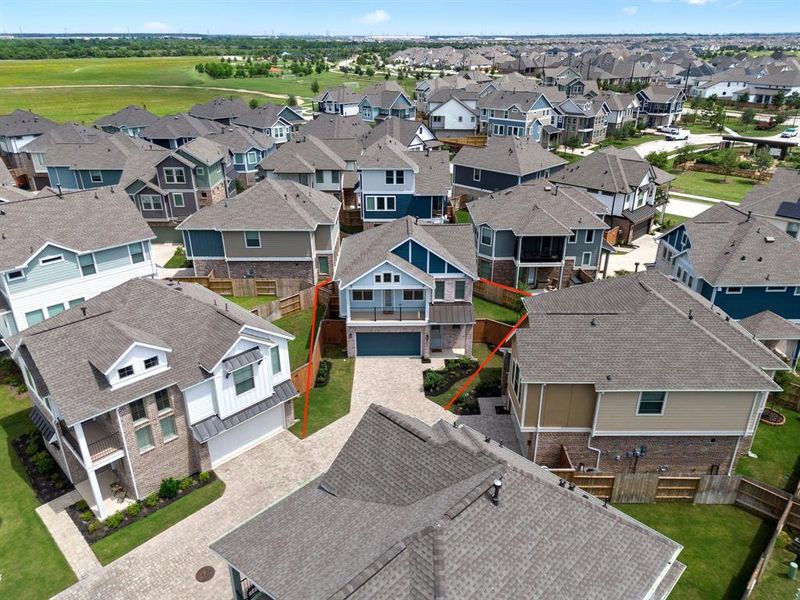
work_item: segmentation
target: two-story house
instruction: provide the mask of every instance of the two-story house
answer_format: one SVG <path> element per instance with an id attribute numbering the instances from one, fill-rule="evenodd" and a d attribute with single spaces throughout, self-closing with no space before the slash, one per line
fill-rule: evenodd
<path id="1" fill-rule="evenodd" d="M 675 278 L 723 310 L 734 319 L 743 319 L 768 309 L 787 320 L 800 321 L 800 241 L 789 236 L 768 222 L 727 204 L 718 203 L 660 236 L 655 268 Z"/>
<path id="2" fill-rule="evenodd" d="M 477 278 L 474 237 L 469 224 L 447 225 L 422 225 L 410 216 L 345 238 L 333 278 L 339 289 L 340 316 L 346 320 L 348 356 L 402 355 L 427 358 L 439 352 L 471 355 L 474 320 L 472 301 L 473 283 Z"/>
<path id="3" fill-rule="evenodd" d="M 311 121 L 307 121 L 301 124 L 298 131 L 303 134 L 308 135 L 312 135 L 323 140 L 353 140 L 358 139 L 369 133 L 372 129 L 370 125 L 362 120 L 359 115 L 347 116 L 333 115 L 327 114 L 325 115 L 319 115 Z"/>
<path id="4" fill-rule="evenodd" d="M 219 277 L 300 279 L 312 283 L 333 273 L 339 250 L 339 216 L 340 202 L 330 194 L 291 181 L 264 179 L 235 197 L 205 208 L 183 221 L 176 229 L 182 232 L 187 258 L 192 261 L 196 276 L 207 276 L 212 272 Z"/>
<path id="5" fill-rule="evenodd" d="M 252 129 L 272 138 L 279 144 L 286 142 L 291 138 L 292 132 L 306 122 L 300 110 L 292 107 L 268 103 L 264 103 L 233 120 L 233 124 Z"/>
<path id="6" fill-rule="evenodd" d="M 413 216 L 429 222 L 443 223 L 447 217 L 447 207 L 451 191 L 449 159 L 446 152 L 408 151 L 405 145 L 388 136 L 375 142 L 365 150 L 358 160 L 358 191 L 364 228 L 368 228 L 406 216 Z"/>
<path id="7" fill-rule="evenodd" d="M 29 142 L 58 125 L 58 124 L 44 117 L 28 111 L 18 109 L 7 115 L 0 115 L 0 159 L 4 160 L 9 169 L 18 169 L 22 166 L 19 162 L 21 149 Z"/>
<path id="8" fill-rule="evenodd" d="M 248 113 L 251 109 L 245 102 L 238 98 L 216 97 L 204 103 L 200 103 L 193 106 L 188 110 L 188 114 L 194 117 L 213 121 L 225 125 L 229 125 L 236 119 Z"/>
<path id="9" fill-rule="evenodd" d="M 123 490 L 128 502 L 142 499 L 159 489 L 161 480 L 213 469 L 293 423 L 292 398 L 298 394 L 291 381 L 287 342 L 294 336 L 196 284 L 175 284 L 157 280 L 133 279 L 7 340 L 12 356 L 23 372 L 34 406 L 31 416 L 44 435 L 46 448 L 100 519 L 124 503 L 114 497 L 114 488 Z"/>
<path id="10" fill-rule="evenodd" d="M 343 85 L 324 90 L 321 94 L 314 99 L 319 112 L 328 115 L 355 116 L 360 114 L 359 104 L 364 96 L 348 86 Z"/>
<path id="11" fill-rule="evenodd" d="M 421 121 L 409 120 L 392 116 L 385 119 L 373 127 L 361 138 L 361 142 L 364 147 L 368 147 L 385 136 L 389 136 L 405 145 L 408 150 L 424 150 L 436 148 L 441 145 L 432 131 Z"/>
<path id="12" fill-rule="evenodd" d="M 674 176 L 652 165 L 640 157 L 633 148 L 624 149 L 606 148 L 595 152 L 580 160 L 565 167 L 550 178 L 552 182 L 580 188 L 589 192 L 606 205 L 608 209 L 606 221 L 611 227 L 617 229 L 616 239 L 619 243 L 628 244 L 651 231 L 657 209 L 656 193 L 659 186 L 667 184 L 674 179 Z"/>
<path id="13" fill-rule="evenodd" d="M 740 455 L 748 453 L 769 393 L 781 389 L 772 379 L 775 372 L 789 367 L 741 326 L 716 313 L 709 304 L 678 283 L 657 272 L 649 271 L 524 298 L 528 324 L 516 331 L 506 361 L 508 402 L 518 430 L 518 439 L 527 457 L 542 466 L 560 467 L 566 453 L 575 469 L 589 469 L 615 473 L 732 474 Z"/>
<path id="14" fill-rule="evenodd" d="M 509 91 L 502 89 L 496 91 L 478 100 L 479 116 L 482 131 L 493 137 L 528 137 L 548 148 L 551 143 L 551 136 L 557 135 L 558 131 L 553 122 L 555 111 L 555 104 L 564 100 L 567 96 L 551 87 L 545 91 Z"/>
<path id="15" fill-rule="evenodd" d="M 635 125 L 638 120 L 640 105 L 637 95 L 605 91 L 599 94 L 598 99 L 604 102 L 609 111 L 607 117 L 607 126 L 609 131 L 617 130 L 621 129 L 630 123 Z"/>
<path id="16" fill-rule="evenodd" d="M 237 179 L 246 187 L 253 185 L 257 180 L 259 168 L 259 163 L 277 149 L 274 139 L 258 131 L 238 126 L 229 126 L 221 133 L 208 134 L 205 138 L 212 141 L 226 149 L 232 157 L 232 164 Z"/>
<path id="17" fill-rule="evenodd" d="M 169 149 L 176 149 L 194 139 L 213 133 L 217 133 L 223 130 L 223 125 L 210 120 L 197 118 L 186 113 L 163 116 L 140 130 L 139 136 L 159 146 Z"/>
<path id="18" fill-rule="evenodd" d="M 514 137 L 489 137 L 484 148 L 467 146 L 462 147 L 452 160 L 453 180 L 453 195 L 464 196 L 469 199 L 478 197 L 534 180 L 548 178 L 558 172 L 568 162 L 559 156 L 546 150 L 538 143 L 530 138 Z"/>
<path id="19" fill-rule="evenodd" d="M 779 228 L 794 238 L 800 237 L 800 171 L 793 169 L 777 168 L 768 184 L 754 185 L 738 206 L 741 210 L 749 212 Z"/>
<path id="20" fill-rule="evenodd" d="M 672 88 L 664 86 L 651 85 L 636 94 L 640 107 L 638 121 L 649 127 L 670 126 L 676 123 L 680 118 L 685 98 L 685 94 L 682 88 Z"/>
<path id="21" fill-rule="evenodd" d="M 559 137 L 562 144 L 566 144 L 571 138 L 577 138 L 582 145 L 596 144 L 606 139 L 609 109 L 602 100 L 593 99 L 577 96 L 573 96 L 555 106 L 555 126 L 560 130 Z"/>
<path id="22" fill-rule="evenodd" d="M 577 188 L 553 186 L 544 182 L 531 182 L 485 196 L 467 204 L 475 236 L 478 255 L 478 272 L 480 277 L 516 288 L 523 287 L 530 290 L 551 290 L 596 279 L 600 268 L 603 245 L 603 233 L 608 228 L 603 219 L 607 207 L 591 195 Z"/>
<path id="23" fill-rule="evenodd" d="M 116 112 L 98 119 L 94 123 L 95 126 L 108 133 L 122 132 L 133 137 L 138 137 L 143 129 L 157 121 L 159 117 L 143 108 L 135 105 L 130 105 Z"/>
<path id="24" fill-rule="evenodd" d="M 471 89 L 442 88 L 430 95 L 427 102 L 427 111 L 430 128 L 434 133 L 446 137 L 461 137 L 477 133 L 479 127 L 478 90 Z"/>
<path id="25" fill-rule="evenodd" d="M 416 115 L 416 107 L 412 99 L 408 96 L 400 85 L 393 81 L 389 80 L 382 82 L 376 83 L 369 86 L 362 92 L 359 104 L 359 113 L 363 120 L 370 122 L 379 121 L 392 116 L 404 119 L 414 120 Z"/>
<path id="26" fill-rule="evenodd" d="M 155 236 L 124 192 L 110 188 L 53 195 L 44 191 L 23 201 L 3 203 L 0 218 L 2 237 L 0 244 L 0 336 L 6 338 L 57 314 L 123 282 L 136 277 L 152 277 L 156 273 L 150 245 Z"/>
<path id="27" fill-rule="evenodd" d="M 261 161 L 259 166 L 262 176 L 268 179 L 293 181 L 331 194 L 341 201 L 343 197 L 344 183 L 344 174 L 347 169 L 347 164 L 327 143 L 313 136 L 298 133 L 290 143 L 281 145 L 276 151 Z"/>

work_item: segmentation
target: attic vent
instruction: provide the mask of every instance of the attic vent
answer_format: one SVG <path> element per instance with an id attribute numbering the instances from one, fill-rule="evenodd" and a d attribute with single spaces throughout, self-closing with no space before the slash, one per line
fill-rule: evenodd
<path id="1" fill-rule="evenodd" d="M 765 236 L 764 240 L 765 240 L 766 243 L 773 243 L 775 242 L 775 238 L 772 236 Z"/>
<path id="2" fill-rule="evenodd" d="M 552 190 L 551 186 L 547 185 L 544 187 L 544 191 L 548 192 Z"/>

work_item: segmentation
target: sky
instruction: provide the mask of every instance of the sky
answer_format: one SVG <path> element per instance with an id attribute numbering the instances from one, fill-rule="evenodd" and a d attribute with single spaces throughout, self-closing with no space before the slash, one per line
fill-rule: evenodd
<path id="1" fill-rule="evenodd" d="M 404 0 L 294 0 L 84 0 L 80 2 L 69 0 L 0 0 L 0 33 L 37 32 L 68 33 L 118 32 L 242 34 L 248 35 L 301 34 L 326 35 L 525 35 L 657 33 L 740 33 L 797 31 L 800 23 L 800 0 Z"/>

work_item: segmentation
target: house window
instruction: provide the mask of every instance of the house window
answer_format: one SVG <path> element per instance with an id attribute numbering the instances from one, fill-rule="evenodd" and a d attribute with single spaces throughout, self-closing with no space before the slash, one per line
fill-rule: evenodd
<path id="1" fill-rule="evenodd" d="M 83 276 L 87 276 L 95 274 L 97 271 L 95 262 L 93 254 L 85 254 L 79 256 L 79 263 L 81 270 Z"/>
<path id="2" fill-rule="evenodd" d="M 272 367 L 272 373 L 275 374 L 281 373 L 282 369 L 281 361 L 280 356 L 280 350 L 278 346 L 273 346 L 270 350 L 271 365 Z"/>
<path id="3" fill-rule="evenodd" d="M 324 183 L 324 171 L 319 170 L 315 172 L 315 177 L 316 183 Z"/>
<path id="4" fill-rule="evenodd" d="M 403 290 L 403 301 L 420 301 L 424 299 L 424 294 L 423 290 L 413 289 L 409 290 Z"/>
<path id="5" fill-rule="evenodd" d="M 48 317 L 52 317 L 65 311 L 64 304 L 59 303 L 48 307 L 47 308 Z"/>
<path id="6" fill-rule="evenodd" d="M 364 302 L 373 300 L 373 290 L 352 290 L 352 297 L 353 301 L 364 301 Z"/>
<path id="7" fill-rule="evenodd" d="M 465 281 L 455 281 L 455 299 L 459 300 L 463 300 L 465 297 Z"/>
<path id="8" fill-rule="evenodd" d="M 369 211 L 394 211 L 396 204 L 394 196 L 366 196 L 366 209 Z"/>
<path id="9" fill-rule="evenodd" d="M 584 266 L 589 266 L 591 265 L 592 253 L 590 252 L 583 252 L 582 254 L 581 261 L 581 265 Z"/>
<path id="10" fill-rule="evenodd" d="M 143 399 L 139 399 L 130 403 L 129 405 L 132 419 L 134 423 L 147 419 L 147 416 Z"/>
<path id="11" fill-rule="evenodd" d="M 340 172 L 338 171 L 331 171 L 331 179 L 332 183 L 337 184 L 340 182 Z"/>
<path id="12" fill-rule="evenodd" d="M 68 304 L 70 308 L 77 306 L 81 304 L 86 300 L 83 297 L 71 300 L 70 300 Z"/>
<path id="13" fill-rule="evenodd" d="M 185 207 L 184 193 L 172 193 L 172 197 L 173 205 L 178 208 L 182 208 Z"/>
<path id="14" fill-rule="evenodd" d="M 589 229 L 591 230 L 586 230 L 585 235 L 585 240 L 587 244 L 593 243 L 594 241 L 595 234 L 595 230 Z"/>
<path id="15" fill-rule="evenodd" d="M 445 281 L 436 281 L 435 286 L 434 299 L 439 300 L 443 300 L 445 293 Z"/>
<path id="16" fill-rule="evenodd" d="M 131 258 L 132 264 L 142 263 L 145 259 L 144 254 L 143 247 L 142 243 L 138 242 L 128 246 Z"/>
<path id="17" fill-rule="evenodd" d="M 128 365 L 124 367 L 117 370 L 118 375 L 119 379 L 123 379 L 133 375 L 134 374 L 134 370 L 132 365 Z"/>
<path id="18" fill-rule="evenodd" d="M 666 398 L 666 392 L 641 392 L 637 408 L 636 415 L 663 415 Z"/>
<path id="19" fill-rule="evenodd" d="M 385 180 L 386 184 L 395 185 L 400 185 L 404 184 L 404 171 L 400 170 L 390 170 L 385 172 Z"/>
<path id="20" fill-rule="evenodd" d="M 245 162 L 245 154 L 235 153 L 234 155 L 234 159 L 233 161 L 235 165 L 243 165 Z"/>
<path id="21" fill-rule="evenodd" d="M 481 260 L 479 264 L 479 276 L 484 279 L 491 279 L 491 263 L 487 261 Z"/>
<path id="22" fill-rule="evenodd" d="M 258 161 L 258 157 L 256 152 L 255 151 L 251 151 L 247 153 L 247 159 L 249 163 L 254 164 Z"/>
<path id="23" fill-rule="evenodd" d="M 772 286 L 768 286 L 765 291 L 768 292 L 778 292 L 778 293 L 782 292 L 786 292 L 787 289 L 784 285 L 783 287 L 777 286 L 778 287 Z"/>
<path id="24" fill-rule="evenodd" d="M 163 418 L 159 420 L 163 441 L 166 442 L 177 438 L 177 433 L 174 415 L 170 415 Z"/>
<path id="25" fill-rule="evenodd" d="M 162 210 L 162 199 L 160 195 L 146 194 L 140 196 L 142 210 Z"/>
<path id="26" fill-rule="evenodd" d="M 21 270 L 16 270 L 18 271 L 14 271 L 7 273 L 7 278 L 9 281 L 13 281 L 17 280 L 24 279 L 25 275 L 23 271 Z"/>
<path id="27" fill-rule="evenodd" d="M 154 396 L 158 412 L 162 413 L 171 409 L 171 406 L 168 392 L 165 388 L 156 392 Z"/>
<path id="28" fill-rule="evenodd" d="M 154 448 L 154 445 L 151 427 L 149 425 L 140 428 L 135 431 L 136 438 L 139 451 L 143 453 Z"/>
<path id="29" fill-rule="evenodd" d="M 473 168 L 473 172 L 472 177 L 473 181 L 479 182 L 481 179 L 481 169 L 479 169 Z"/>
<path id="30" fill-rule="evenodd" d="M 577 231 L 575 230 L 573 230 L 568 240 L 568 243 L 575 243 L 577 240 Z"/>
<path id="31" fill-rule="evenodd" d="M 744 288 L 740 287 L 729 287 L 727 288 L 726 289 L 726 294 L 741 294 Z"/>
<path id="32" fill-rule="evenodd" d="M 25 313 L 26 322 L 28 327 L 41 323 L 44 319 L 44 315 L 43 310 L 39 309 Z"/>
<path id="33" fill-rule="evenodd" d="M 329 258 L 326 256 L 320 256 L 319 259 L 319 272 L 322 274 L 329 274 L 330 270 L 329 269 Z"/>
<path id="34" fill-rule="evenodd" d="M 93 171 L 89 171 L 90 181 L 93 183 L 102 183 L 103 181 L 102 172 L 97 170 L 91 170 Z"/>
<path id="35" fill-rule="evenodd" d="M 245 240 L 245 244 L 247 248 L 261 248 L 260 232 L 256 231 L 245 231 L 244 234 Z"/>
<path id="36" fill-rule="evenodd" d="M 488 246 L 492 246 L 492 231 L 489 227 L 481 227 L 481 244 Z"/>
<path id="37" fill-rule="evenodd" d="M 206 170 L 202 167 L 197 167 L 196 170 L 197 175 L 204 175 L 205 171 Z"/>
<path id="38" fill-rule="evenodd" d="M 796 238 L 798 237 L 798 232 L 800 232 L 800 223 L 793 223 L 791 222 L 787 224 L 786 231 L 791 237 Z"/>
<path id="39" fill-rule="evenodd" d="M 374 277 L 375 283 L 380 283 L 381 281 L 381 276 L 380 274 L 376 274 Z"/>
<path id="40" fill-rule="evenodd" d="M 153 368 L 159 365 L 159 358 L 157 354 L 144 360 L 144 366 L 145 370 Z"/>
<path id="41" fill-rule="evenodd" d="M 237 396 L 255 388 L 253 365 L 248 365 L 240 369 L 236 370 L 233 374 L 235 386 L 235 391 Z"/>
<path id="42" fill-rule="evenodd" d="M 57 263 L 63 261 L 63 255 L 59 254 L 60 255 L 56 255 L 43 258 L 39 261 L 40 265 L 44 266 Z"/>
<path id="43" fill-rule="evenodd" d="M 186 183 L 185 174 L 183 168 L 164 168 L 164 174 L 166 183 L 171 184 L 179 184 Z"/>
<path id="44" fill-rule="evenodd" d="M 383 282 L 386 283 L 391 283 L 392 281 L 392 273 L 383 273 Z"/>

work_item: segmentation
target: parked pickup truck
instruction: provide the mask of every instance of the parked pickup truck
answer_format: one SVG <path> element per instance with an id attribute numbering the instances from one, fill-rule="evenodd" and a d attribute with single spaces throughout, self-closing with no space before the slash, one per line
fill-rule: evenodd
<path id="1" fill-rule="evenodd" d="M 667 130 L 666 140 L 672 141 L 681 140 L 689 140 L 690 131 L 686 129 L 671 128 L 668 132 Z"/>

